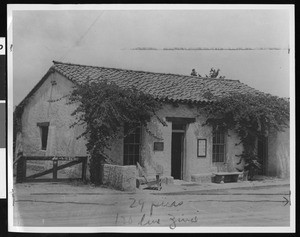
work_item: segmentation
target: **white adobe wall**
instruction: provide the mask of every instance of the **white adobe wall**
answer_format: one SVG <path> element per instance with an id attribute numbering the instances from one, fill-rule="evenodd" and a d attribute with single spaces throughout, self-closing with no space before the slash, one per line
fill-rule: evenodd
<path id="1" fill-rule="evenodd" d="M 268 152 L 267 171 L 267 175 L 272 176 L 277 176 L 283 178 L 289 178 L 290 176 L 290 132 L 289 128 L 287 128 L 282 132 L 275 132 L 275 131 L 269 135 L 268 142 Z"/>
<path id="2" fill-rule="evenodd" d="M 29 102 L 25 107 L 22 118 L 22 139 L 18 138 L 22 142 L 22 148 L 24 155 L 33 156 L 49 156 L 53 155 L 60 156 L 83 156 L 87 155 L 86 146 L 85 147 L 86 142 L 84 138 L 76 139 L 83 131 L 83 127 L 77 126 L 70 128 L 70 126 L 74 121 L 74 117 L 70 115 L 74 110 L 76 105 L 66 105 L 68 99 L 64 98 L 58 101 L 52 102 L 49 103 L 49 100 L 56 100 L 66 95 L 71 91 L 74 84 L 69 80 L 56 72 L 51 74 L 31 98 Z M 41 150 L 41 144 L 40 131 L 37 125 L 38 122 L 50 122 L 47 149 L 46 151 Z M 115 154 L 123 154 L 122 145 L 113 147 L 115 148 L 111 150 L 112 157 L 119 157 Z M 52 86 L 51 81 L 56 80 L 56 85 Z M 120 164 L 119 159 L 116 163 Z"/>
<path id="3" fill-rule="evenodd" d="M 72 156 L 83 156 L 87 154 L 86 151 L 85 142 L 83 138 L 77 140 L 76 137 L 80 135 L 82 131 L 82 127 L 77 126 L 70 130 L 69 126 L 73 123 L 74 119 L 69 115 L 74 111 L 75 105 L 67 105 L 67 100 L 66 98 L 53 102 L 49 102 L 49 100 L 56 100 L 68 94 L 72 88 L 73 84 L 72 82 L 61 76 L 57 73 L 52 73 L 48 78 L 30 99 L 28 104 L 25 106 L 22 118 L 22 133 L 23 151 L 25 155 L 32 156 L 36 155 L 43 156 L 57 155 Z M 41 150 L 41 143 L 40 130 L 37 124 L 39 122 L 50 122 L 49 129 L 47 147 L 45 151 Z M 52 79 L 56 81 L 56 85 L 51 84 Z"/>
<path id="4" fill-rule="evenodd" d="M 189 124 L 186 131 L 185 148 L 185 161 L 183 165 L 184 169 L 184 180 L 189 181 L 192 174 L 202 174 L 209 173 L 212 171 L 218 171 L 217 166 L 223 170 L 236 171 L 234 167 L 239 160 L 239 158 L 235 156 L 241 154 L 243 149 L 242 145 L 236 145 L 241 140 L 232 132 L 228 132 L 227 141 L 227 149 L 226 154 L 227 160 L 226 164 L 212 164 L 212 128 L 208 126 L 201 126 L 206 121 L 203 116 L 197 116 L 197 112 L 195 108 L 192 108 L 186 105 L 180 105 L 178 108 L 171 105 L 166 105 L 157 113 L 161 118 L 170 117 L 177 117 L 196 118 L 196 122 Z M 156 118 L 153 118 L 149 127 L 151 132 L 163 139 L 161 140 L 155 138 L 144 131 L 142 138 L 141 164 L 146 168 L 148 174 L 152 175 L 156 174 L 156 168 L 163 167 L 163 173 L 166 177 L 171 175 L 171 149 L 172 127 L 172 122 L 165 122 L 169 125 L 167 127 L 163 126 Z M 201 157 L 197 157 L 197 139 L 207 139 L 207 155 L 205 158 Z M 153 151 L 154 142 L 160 141 L 164 142 L 164 151 Z"/>

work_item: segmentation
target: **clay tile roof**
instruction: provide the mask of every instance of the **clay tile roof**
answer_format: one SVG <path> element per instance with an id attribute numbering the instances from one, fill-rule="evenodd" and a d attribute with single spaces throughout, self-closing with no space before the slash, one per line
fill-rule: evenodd
<path id="1" fill-rule="evenodd" d="M 217 97 L 229 95 L 233 93 L 263 93 L 242 83 L 237 80 L 204 78 L 173 74 L 159 73 L 110 68 L 82 65 L 53 61 L 54 65 L 52 67 L 53 69 L 67 78 L 75 82 L 79 82 L 88 78 L 98 80 L 105 79 L 114 82 L 119 86 L 123 88 L 127 88 L 133 86 L 140 90 L 153 96 L 157 99 L 164 101 L 168 101 L 188 103 L 194 103 L 210 101 Z"/>

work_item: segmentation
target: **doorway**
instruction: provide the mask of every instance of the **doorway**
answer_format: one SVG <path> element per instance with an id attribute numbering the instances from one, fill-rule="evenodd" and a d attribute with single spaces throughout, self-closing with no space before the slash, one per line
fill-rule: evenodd
<path id="1" fill-rule="evenodd" d="M 171 154 L 171 175 L 174 179 L 178 179 L 182 180 L 183 178 L 183 166 L 184 146 L 185 127 L 186 125 L 184 124 L 172 124 L 172 133 Z"/>
<path id="2" fill-rule="evenodd" d="M 257 149 L 257 154 L 259 163 L 262 165 L 261 168 L 258 173 L 260 175 L 266 175 L 267 173 L 267 166 L 268 148 L 268 138 L 262 136 L 258 138 Z"/>

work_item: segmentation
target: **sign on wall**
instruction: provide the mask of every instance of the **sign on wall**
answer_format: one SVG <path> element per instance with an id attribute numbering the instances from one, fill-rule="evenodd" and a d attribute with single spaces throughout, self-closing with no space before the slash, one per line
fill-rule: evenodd
<path id="1" fill-rule="evenodd" d="M 154 142 L 154 151 L 163 151 L 164 149 L 164 143 L 162 142 Z"/>
<path id="2" fill-rule="evenodd" d="M 205 139 L 198 139 L 197 142 L 197 156 L 200 157 L 206 157 L 207 145 L 207 140 Z"/>

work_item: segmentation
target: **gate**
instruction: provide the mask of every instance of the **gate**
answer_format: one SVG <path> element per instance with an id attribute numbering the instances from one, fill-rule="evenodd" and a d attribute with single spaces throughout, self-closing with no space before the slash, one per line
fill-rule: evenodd
<path id="1" fill-rule="evenodd" d="M 17 183 L 28 182 L 51 182 L 55 181 L 56 182 L 61 181 L 81 179 L 81 180 L 85 181 L 86 179 L 87 156 L 68 157 L 60 156 L 23 156 L 18 159 L 17 164 L 16 181 Z M 28 160 L 35 161 L 52 161 L 53 167 L 44 171 L 27 176 L 26 177 L 27 165 Z M 57 178 L 58 171 L 75 165 L 79 164 L 82 163 L 81 178 Z M 52 178 L 41 178 L 37 179 L 37 178 L 52 173 Z M 64 161 L 64 162 L 68 161 L 70 162 L 60 165 L 59 166 L 59 161 Z"/>

